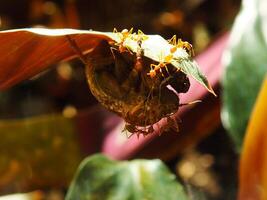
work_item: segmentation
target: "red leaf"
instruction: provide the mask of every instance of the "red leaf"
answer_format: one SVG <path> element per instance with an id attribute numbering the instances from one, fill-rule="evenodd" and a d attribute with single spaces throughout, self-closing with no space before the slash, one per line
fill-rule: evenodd
<path id="1" fill-rule="evenodd" d="M 80 48 L 85 52 L 89 52 L 102 40 L 112 40 L 108 36 L 102 33 L 93 31 L 85 31 L 69 29 L 48 29 L 34 28 L 32 29 L 20 29 L 0 32 L 0 55 L 1 53 L 0 62 L 1 63 L 0 70 L 0 90 L 5 89 L 21 81 L 31 77 L 52 66 L 51 65 L 60 61 L 70 59 L 76 56 L 65 35 L 71 35 L 79 45 Z"/>

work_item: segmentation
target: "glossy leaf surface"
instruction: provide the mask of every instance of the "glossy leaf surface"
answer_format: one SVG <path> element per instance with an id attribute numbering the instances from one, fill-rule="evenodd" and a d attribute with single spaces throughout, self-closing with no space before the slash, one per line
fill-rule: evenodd
<path id="1" fill-rule="evenodd" d="M 251 111 L 264 77 L 267 71 L 267 23 L 267 15 L 266 17 L 267 8 L 266 1 L 262 0 L 248 0 L 243 2 L 242 9 L 235 22 L 230 38 L 229 47 L 224 56 L 224 63 L 226 66 L 225 72 L 223 78 L 223 105 L 222 118 L 224 125 L 229 131 L 238 147 L 236 148 L 241 149 L 243 138 Z"/>
<path id="2" fill-rule="evenodd" d="M 175 176 L 169 172 L 169 171 L 160 160 L 143 160 L 125 161 L 121 162 L 110 160 L 102 155 L 95 155 L 84 160 L 81 164 L 67 194 L 66 200 L 99 200 L 105 199 L 106 200 L 124 200 L 128 199 L 135 200 L 160 200 L 164 199 L 173 200 L 183 200 L 187 199 L 182 187 L 175 179 Z"/>

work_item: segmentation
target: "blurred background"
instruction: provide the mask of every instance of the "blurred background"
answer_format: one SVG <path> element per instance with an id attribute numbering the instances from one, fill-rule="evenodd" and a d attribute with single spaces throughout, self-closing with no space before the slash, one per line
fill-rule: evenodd
<path id="1" fill-rule="evenodd" d="M 44 199 L 55 200 L 63 199 L 71 179 L 81 160 L 88 155 L 101 151 L 108 132 L 116 127 L 121 122 L 118 117 L 102 108 L 90 92 L 85 76 L 83 64 L 78 60 L 57 64 L 49 70 L 42 73 L 31 79 L 0 93 L 0 133 L 1 137 L 0 146 L 0 195 L 15 193 L 35 191 L 27 195 L 27 199 Z M 140 29 L 147 34 L 159 34 L 168 40 L 175 34 L 194 45 L 196 55 L 200 55 L 222 35 L 230 31 L 241 4 L 239 0 L 121 0 L 114 1 L 106 0 L 91 1 L 83 0 L 60 0 L 56 1 L 34 0 L 14 0 L 0 2 L 0 26 L 1 30 L 31 27 L 90 29 L 100 31 L 111 32 L 115 26 L 118 30 L 134 27 L 135 30 Z M 162 158 L 178 179 L 186 185 L 187 192 L 193 191 L 208 199 L 235 199 L 237 184 L 237 161 L 238 157 L 232 140 L 223 127 L 217 112 L 213 129 L 206 128 L 207 124 L 200 125 L 200 130 L 205 130 L 202 138 L 192 137 L 193 145 L 183 145 L 187 148 L 175 152 L 167 150 L 163 152 L 164 147 L 150 146 L 153 150 L 153 154 L 145 150 L 146 146 L 139 151 L 124 157 L 124 159 L 143 158 Z M 216 109 L 220 111 L 220 86 L 215 84 L 219 97 L 212 100 L 206 99 L 205 110 L 209 111 L 209 105 L 216 105 Z M 189 115 L 201 117 L 215 114 L 204 111 L 194 110 Z M 182 134 L 188 134 L 184 130 Z M 176 146 L 182 145 L 176 142 Z"/>

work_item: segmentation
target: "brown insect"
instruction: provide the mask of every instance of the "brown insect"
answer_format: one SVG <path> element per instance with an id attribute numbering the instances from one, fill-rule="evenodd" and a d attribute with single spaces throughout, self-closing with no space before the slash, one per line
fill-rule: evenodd
<path id="1" fill-rule="evenodd" d="M 133 135 L 136 134 L 138 138 L 140 135 L 144 135 L 145 136 L 149 134 L 154 132 L 154 130 L 153 125 L 151 125 L 147 127 L 143 128 L 139 128 L 136 126 L 132 124 L 126 123 L 124 128 L 122 132 L 125 132 L 128 138 L 129 138 Z M 131 133 L 129 136 L 128 133 Z"/>
<path id="2" fill-rule="evenodd" d="M 174 124 L 170 117 L 179 109 L 179 97 L 171 90 L 166 87 L 170 84 L 178 93 L 187 91 L 190 85 L 189 80 L 183 72 L 179 71 L 172 65 L 168 66 L 168 75 L 164 76 L 154 76 L 153 79 L 147 75 L 149 69 L 147 66 L 151 65 L 151 60 L 143 56 L 143 52 L 142 43 L 144 39 L 144 35 L 139 31 L 137 35 L 133 34 L 133 40 L 136 40 L 138 48 L 136 55 L 124 49 L 123 38 L 130 37 L 127 33 L 132 33 L 132 29 L 124 34 L 119 45 L 115 45 L 117 48 L 110 51 L 110 44 L 103 40 L 90 54 L 90 60 L 83 54 L 74 40 L 69 35 L 67 38 L 74 50 L 86 66 L 86 73 L 91 92 L 104 107 L 122 117 L 126 123 L 125 130 L 138 135 L 147 135 L 154 131 L 153 125 L 163 118 L 169 119 L 168 124 Z M 165 57 L 161 65 L 152 65 L 156 71 L 167 66 L 163 65 L 169 63 L 169 58 Z"/>

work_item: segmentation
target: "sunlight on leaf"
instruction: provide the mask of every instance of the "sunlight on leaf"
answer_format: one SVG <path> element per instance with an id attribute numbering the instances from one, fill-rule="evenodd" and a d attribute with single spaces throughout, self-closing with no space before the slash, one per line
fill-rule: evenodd
<path id="1" fill-rule="evenodd" d="M 109 40 L 110 38 L 105 35 L 98 32 L 88 31 L 84 31 L 69 29 L 50 29 L 33 28 L 29 29 L 20 29 L 0 32 L 0 44 L 1 42 L 0 51 L 1 55 L 0 60 L 0 90 L 5 89 L 23 80 L 30 78 L 60 61 L 70 59 L 77 56 L 69 44 L 65 35 L 72 35 L 79 44 L 83 52 L 87 52 L 92 51 L 99 42 L 104 39 Z"/>

